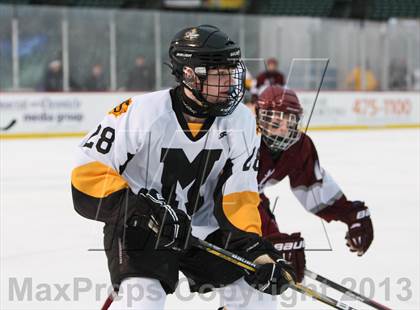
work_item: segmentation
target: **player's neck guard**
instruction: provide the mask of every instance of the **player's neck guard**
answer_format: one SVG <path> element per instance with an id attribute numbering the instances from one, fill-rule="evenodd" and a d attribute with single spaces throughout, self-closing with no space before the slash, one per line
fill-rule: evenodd
<path id="1" fill-rule="evenodd" d="M 185 88 L 184 90 L 185 85 L 181 85 L 183 86 L 178 87 L 176 92 L 179 97 L 179 98 L 182 103 L 182 108 L 185 113 L 191 116 L 199 118 L 207 118 L 211 115 L 209 115 L 209 110 L 195 101 L 188 97 L 185 93 Z M 193 93 L 195 95 L 193 90 L 190 89 Z"/>
<path id="2" fill-rule="evenodd" d="M 182 85 L 179 89 L 178 93 L 180 93 L 180 97 L 182 104 L 182 108 L 184 112 L 191 116 L 202 118 L 206 118 L 210 116 L 209 111 L 210 110 L 188 97 L 185 93 L 185 91 L 184 87 L 188 87 L 184 85 Z M 193 89 L 187 88 L 190 89 L 194 96 L 197 97 L 196 90 L 195 92 Z"/>
<path id="3" fill-rule="evenodd" d="M 170 90 L 170 94 L 172 102 L 172 107 L 176 117 L 180 126 L 183 130 L 186 136 L 192 141 L 197 141 L 203 137 L 208 131 L 214 122 L 215 117 L 211 116 L 207 117 L 204 122 L 199 132 L 195 135 L 192 134 L 190 128 L 186 119 L 184 115 L 185 111 L 181 96 L 181 92 L 182 90 L 180 86 Z"/>

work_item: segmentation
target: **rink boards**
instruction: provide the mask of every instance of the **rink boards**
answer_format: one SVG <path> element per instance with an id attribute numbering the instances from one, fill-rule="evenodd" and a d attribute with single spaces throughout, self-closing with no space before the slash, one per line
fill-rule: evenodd
<path id="1" fill-rule="evenodd" d="M 128 98 L 140 94 L 123 92 L 109 93 L 22 93 L 1 93 L 0 98 L 0 138 L 54 137 L 77 136 L 83 135 L 94 127 L 103 117 L 110 110 Z M 346 92 L 324 91 L 317 96 L 315 92 L 297 92 L 304 109 L 304 124 L 306 125 L 310 116 L 309 129 L 314 130 L 403 128 L 420 127 L 420 96 L 418 92 Z"/>

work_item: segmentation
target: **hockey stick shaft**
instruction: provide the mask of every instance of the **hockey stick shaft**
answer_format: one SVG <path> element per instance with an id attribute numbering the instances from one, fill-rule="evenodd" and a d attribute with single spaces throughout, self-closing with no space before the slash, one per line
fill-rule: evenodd
<path id="1" fill-rule="evenodd" d="M 231 252 L 212 244 L 198 238 L 192 237 L 192 245 L 205 251 L 228 261 L 240 267 L 244 268 L 255 273 L 257 265 Z M 311 297 L 332 307 L 336 309 L 349 310 L 357 310 L 330 297 L 322 294 L 316 291 L 304 286 L 299 283 L 290 283 L 289 286 L 293 289 L 303 294 Z"/>
<path id="2" fill-rule="evenodd" d="M 114 293 L 113 291 L 107 298 L 103 305 L 102 304 L 101 310 L 108 310 L 114 299 L 116 295 L 115 291 Z"/>
<path id="3" fill-rule="evenodd" d="M 256 264 L 252 263 L 237 255 L 200 239 L 194 238 L 193 243 L 194 246 L 203 250 L 213 255 L 217 256 L 234 264 L 245 269 L 255 272 L 256 268 Z M 347 310 L 357 310 L 330 297 L 322 294 L 316 291 L 297 283 L 294 284 L 290 284 L 291 288 L 303 294 L 311 297 L 336 309 Z M 102 310 L 107 310 L 111 304 L 114 298 L 114 294 L 110 294 L 101 309 Z M 390 309 L 386 307 L 382 309 Z"/>
<path id="4" fill-rule="evenodd" d="M 356 300 L 371 306 L 376 309 L 381 310 L 391 310 L 391 308 L 385 306 L 371 299 L 364 296 L 345 287 L 337 283 L 318 274 L 309 270 L 305 269 L 305 276 L 309 276 L 308 277 L 326 285 L 341 292 L 346 295 Z"/>
<path id="5" fill-rule="evenodd" d="M 249 271 L 254 272 L 256 271 L 257 265 L 250 261 L 249 261 L 242 257 L 224 249 L 205 241 L 195 237 L 190 236 L 191 240 L 190 241 L 193 246 L 203 250 L 211 254 L 219 257 Z M 347 310 L 357 310 L 351 307 L 332 298 L 302 285 L 303 284 L 298 283 L 294 283 L 292 279 L 290 279 L 289 287 L 303 294 L 311 297 L 336 309 Z M 101 310 L 107 310 L 115 297 L 112 293 L 106 301 Z M 150 220 L 147 227 L 157 234 L 159 228 Z"/>
<path id="6" fill-rule="evenodd" d="M 205 251 L 211 254 L 219 257 L 249 271 L 254 272 L 256 271 L 257 265 L 254 263 L 242 257 L 222 248 L 210 243 L 206 241 L 190 235 L 190 242 L 192 246 L 196 247 Z M 322 294 L 316 291 L 304 286 L 299 283 L 294 283 L 290 277 L 289 282 L 289 286 L 293 289 L 303 294 L 311 297 L 332 307 L 336 309 L 349 310 L 357 310 L 330 297 Z M 148 228 L 157 234 L 159 229 L 151 219 L 148 223 Z"/>

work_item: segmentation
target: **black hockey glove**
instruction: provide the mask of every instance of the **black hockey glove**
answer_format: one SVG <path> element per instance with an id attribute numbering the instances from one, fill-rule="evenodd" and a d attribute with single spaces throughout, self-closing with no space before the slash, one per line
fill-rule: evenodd
<path id="1" fill-rule="evenodd" d="M 366 252 L 370 246 L 374 238 L 372 221 L 371 221 L 369 209 L 365 206 L 364 202 L 358 201 L 353 201 L 350 212 L 346 214 L 344 221 L 348 226 L 348 231 L 345 237 L 346 241 L 346 245 L 349 247 L 351 252 L 357 252 L 357 256 L 362 256 Z"/>
<path id="2" fill-rule="evenodd" d="M 187 250 L 190 246 L 190 232 L 191 222 L 187 214 L 181 210 L 177 209 L 173 209 L 157 191 L 153 189 L 149 190 L 141 189 L 139 193 L 139 197 L 143 197 L 145 201 L 149 206 L 151 211 L 150 216 L 151 221 L 148 225 L 157 235 L 157 247 L 160 248 L 179 250 Z"/>
<path id="3" fill-rule="evenodd" d="M 296 282 L 296 278 L 294 269 L 291 264 L 283 259 L 281 253 L 276 250 L 271 242 L 262 238 L 255 234 L 247 234 L 242 238 L 238 238 L 230 243 L 228 248 L 247 259 L 254 261 L 258 266 L 255 273 L 246 271 L 245 279 L 248 284 L 265 293 L 273 295 L 281 295 L 288 287 L 288 285 L 291 281 Z"/>
<path id="4" fill-rule="evenodd" d="M 188 217 L 182 210 L 174 209 L 166 203 L 156 190 L 150 190 L 142 189 L 136 197 L 134 205 L 128 206 L 124 230 L 122 234 L 124 241 L 124 247 L 130 257 L 142 256 L 142 251 L 147 251 L 159 249 L 174 250 L 189 249 L 189 237 L 190 221 Z"/>
<path id="5" fill-rule="evenodd" d="M 296 279 L 295 275 L 294 270 L 290 263 L 282 259 L 278 258 L 274 262 L 269 262 L 257 265 L 257 270 L 253 273 L 252 272 L 245 276 L 245 279 L 248 284 L 262 292 L 272 295 L 279 295 L 283 293 L 289 286 L 290 282 L 294 283 Z"/>

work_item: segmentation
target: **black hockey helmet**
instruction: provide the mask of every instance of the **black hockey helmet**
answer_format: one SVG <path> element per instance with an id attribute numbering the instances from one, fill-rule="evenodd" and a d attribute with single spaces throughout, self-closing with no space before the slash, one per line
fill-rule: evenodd
<path id="1" fill-rule="evenodd" d="M 239 46 L 234 42 L 223 32 L 215 26 L 207 25 L 200 25 L 200 26 L 186 28 L 177 33 L 172 40 L 169 49 L 169 56 L 171 60 L 172 68 L 172 73 L 178 82 L 191 91 L 200 104 L 192 100 L 184 100 L 186 112 L 194 116 L 225 116 L 231 114 L 242 99 L 244 94 L 245 71 L 245 67 L 241 59 L 241 52 Z M 185 66 L 191 68 L 194 72 L 195 76 L 191 78 L 186 77 L 184 73 Z"/>

